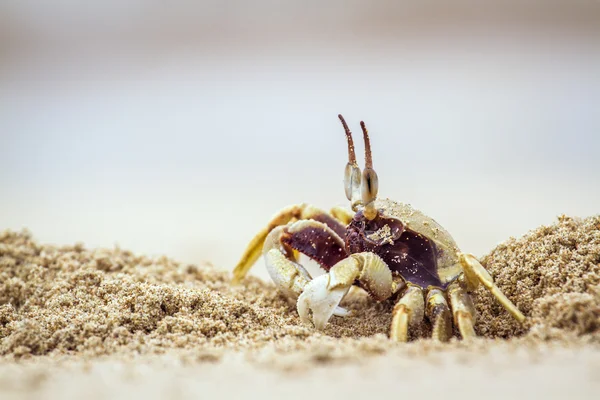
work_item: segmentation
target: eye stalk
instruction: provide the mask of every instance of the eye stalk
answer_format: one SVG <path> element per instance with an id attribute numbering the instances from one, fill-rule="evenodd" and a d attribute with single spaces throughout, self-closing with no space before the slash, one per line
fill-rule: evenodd
<path id="1" fill-rule="evenodd" d="M 362 173 L 361 196 L 364 207 L 364 215 L 367 219 L 372 220 L 377 216 L 377 211 L 375 207 L 375 202 L 378 191 L 378 178 L 377 174 L 373 168 L 371 149 L 368 131 L 363 121 L 360 122 L 363 133 L 365 148 L 365 168 Z"/>
<path id="2" fill-rule="evenodd" d="M 351 206 L 354 211 L 357 211 L 359 205 L 362 205 L 361 184 L 361 171 L 357 164 L 354 145 L 351 132 L 342 115 L 338 115 L 338 116 L 344 128 L 346 135 L 348 146 L 348 158 L 349 160 L 345 168 L 344 179 L 344 183 L 345 193 L 348 200 L 351 201 Z"/>

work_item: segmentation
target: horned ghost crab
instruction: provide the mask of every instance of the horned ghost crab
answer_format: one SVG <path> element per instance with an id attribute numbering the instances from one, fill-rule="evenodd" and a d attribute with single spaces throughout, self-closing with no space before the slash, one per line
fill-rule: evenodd
<path id="1" fill-rule="evenodd" d="M 352 135 L 344 119 L 339 115 L 347 138 L 349 160 L 346 166 L 344 181 L 346 196 L 351 203 L 352 212 L 336 206 L 328 213 L 307 204 L 293 205 L 283 209 L 252 240 L 234 271 L 234 280 L 240 281 L 262 253 L 269 273 L 279 290 L 291 299 L 297 300 L 297 309 L 301 320 L 322 331 L 332 315 L 347 316 L 348 311 L 338 306 L 353 284 L 361 287 L 377 301 L 395 299 L 390 334 L 392 340 L 403 342 L 408 341 L 408 328 L 420 324 L 426 316 L 432 325 L 432 338 L 445 342 L 452 336 L 454 322 L 464 340 L 475 337 L 474 323 L 476 314 L 470 293 L 481 284 L 491 292 L 503 307 L 522 323 L 526 318 L 494 283 L 492 277 L 473 255 L 461 252 L 450 234 L 434 220 L 409 205 L 387 199 L 377 200 L 378 179 L 372 163 L 369 134 L 363 121 L 361 125 L 365 144 L 365 167 L 362 173 L 357 164 Z M 316 261 L 327 273 L 313 279 L 299 261 L 299 252 Z"/>

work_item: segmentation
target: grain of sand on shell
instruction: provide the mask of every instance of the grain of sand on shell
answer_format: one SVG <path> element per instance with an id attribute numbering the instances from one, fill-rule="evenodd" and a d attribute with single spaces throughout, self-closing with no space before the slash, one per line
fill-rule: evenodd
<path id="1" fill-rule="evenodd" d="M 183 379 L 190 373 L 191 391 L 199 374 L 215 384 L 231 370 L 238 369 L 238 379 L 250 379 L 257 374 L 285 375 L 274 379 L 281 384 L 292 375 L 304 374 L 314 387 L 326 388 L 332 374 L 355 380 L 348 368 L 360 376 L 370 364 L 371 380 L 399 379 L 394 370 L 418 374 L 414 379 L 429 383 L 432 365 L 449 363 L 436 379 L 451 386 L 463 366 L 501 365 L 504 356 L 508 371 L 514 363 L 542 368 L 554 364 L 561 375 L 582 390 L 600 385 L 600 216 L 578 219 L 563 216 L 553 225 L 540 227 L 519 239 L 511 238 L 481 259 L 501 289 L 529 318 L 522 327 L 482 288 L 474 294 L 478 315 L 476 330 L 481 338 L 468 344 L 455 339 L 444 345 L 426 339 L 430 327 L 425 323 L 415 330 L 411 344 L 394 344 L 387 340 L 392 304 L 375 302 L 359 289 L 353 289 L 342 305 L 354 311 L 351 317 L 332 319 L 323 333 L 301 324 L 294 307 L 269 283 L 250 276 L 242 285 L 231 285 L 231 274 L 206 265 L 181 264 L 166 257 L 151 258 L 120 249 L 87 249 L 81 244 L 60 247 L 38 244 L 28 232 L 0 232 L 0 394 L 44 393 L 46 389 L 58 396 L 68 393 L 60 382 L 70 386 L 70 376 L 77 376 L 93 387 L 98 382 L 92 378 L 101 370 L 105 380 L 113 379 L 111 397 L 128 393 L 119 389 L 127 378 L 113 371 L 125 369 L 147 388 L 161 381 L 156 377 Z M 215 390 L 243 390 L 230 385 Z M 499 374 L 492 367 L 486 379 Z M 140 364 L 149 366 L 145 373 L 139 373 Z"/>

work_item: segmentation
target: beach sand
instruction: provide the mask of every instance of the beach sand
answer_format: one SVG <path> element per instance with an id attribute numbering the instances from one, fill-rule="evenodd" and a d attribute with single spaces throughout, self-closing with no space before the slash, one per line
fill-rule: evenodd
<path id="1" fill-rule="evenodd" d="M 208 265 L 181 264 L 166 257 L 152 258 L 121 249 L 88 249 L 82 244 L 61 247 L 38 244 L 28 232 L 0 232 L 0 398 L 184 398 L 220 398 L 224 397 L 301 398 L 320 396 L 349 398 L 423 396 L 504 398 L 508 396 L 558 398 L 596 398 L 600 390 L 600 216 L 579 219 L 561 216 L 554 225 L 541 227 L 520 238 L 510 238 L 481 259 L 505 294 L 529 317 L 525 325 L 518 325 L 484 289 L 478 289 L 474 297 L 478 312 L 476 331 L 482 337 L 469 343 L 455 339 L 443 344 L 427 340 L 427 322 L 413 332 L 410 344 L 395 344 L 387 339 L 393 304 L 375 302 L 359 289 L 352 290 L 342 304 L 353 311 L 352 316 L 332 319 L 323 333 L 301 324 L 294 307 L 268 282 L 249 276 L 241 285 L 231 285 L 231 273 Z"/>

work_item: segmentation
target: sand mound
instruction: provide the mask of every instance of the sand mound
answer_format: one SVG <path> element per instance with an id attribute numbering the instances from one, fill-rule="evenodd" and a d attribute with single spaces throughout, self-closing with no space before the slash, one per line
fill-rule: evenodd
<path id="1" fill-rule="evenodd" d="M 355 312 L 351 318 L 334 318 L 324 333 L 316 332 L 300 323 L 294 306 L 276 291 L 272 284 L 250 277 L 241 286 L 231 286 L 229 273 L 218 271 L 210 265 L 189 265 L 176 262 L 165 257 L 153 258 L 139 256 L 118 248 L 111 250 L 89 250 L 80 245 L 61 247 L 37 244 L 28 232 L 7 232 L 0 233 L 0 355 L 10 358 L 37 355 L 63 355 L 160 354 L 169 349 L 180 349 L 206 360 L 217 358 L 226 349 L 257 349 L 269 344 L 284 352 L 293 349 L 309 349 L 312 359 L 328 358 L 335 354 L 341 357 L 386 351 L 393 345 L 385 338 L 390 322 L 391 304 L 374 302 L 360 290 L 353 290 L 344 304 Z M 480 316 L 476 329 L 482 335 L 489 337 L 509 337 L 526 334 L 535 339 L 564 338 L 596 342 L 600 337 L 600 217 L 579 220 L 561 217 L 556 225 L 540 228 L 520 239 L 512 239 L 496 248 L 483 260 L 495 277 L 499 286 L 531 319 L 526 328 L 517 325 L 485 291 L 476 292 L 476 302 Z"/>
<path id="2" fill-rule="evenodd" d="M 502 310 L 487 291 L 479 288 L 477 305 L 480 320 L 487 322 L 479 324 L 478 330 L 481 335 L 497 337 L 509 337 L 525 333 L 542 339 L 563 337 L 566 332 L 577 336 L 592 334 L 597 340 L 600 336 L 600 216 L 591 217 L 584 220 L 561 216 L 556 224 L 549 226 L 543 226 L 518 239 L 512 238 L 499 246 L 481 260 L 493 275 L 498 285 L 517 305 L 529 318 L 528 323 L 521 326 Z"/>

